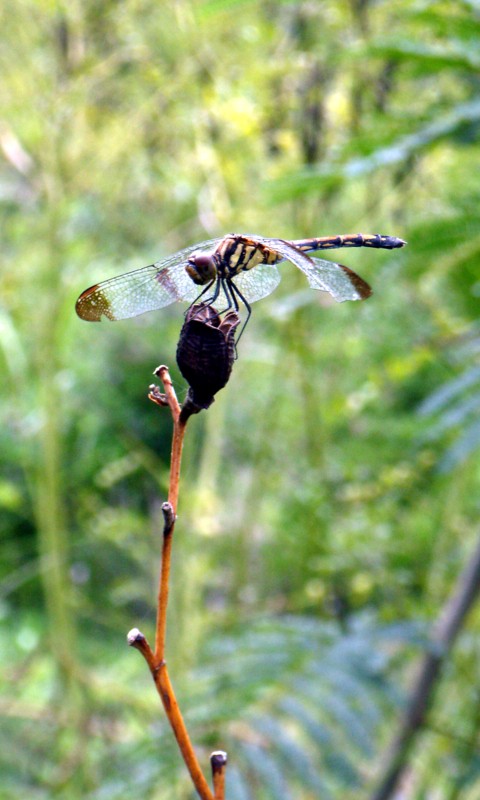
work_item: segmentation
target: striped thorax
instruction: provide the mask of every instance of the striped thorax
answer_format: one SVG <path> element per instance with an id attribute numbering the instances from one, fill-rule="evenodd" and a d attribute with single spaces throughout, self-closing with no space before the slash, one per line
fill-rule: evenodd
<path id="1" fill-rule="evenodd" d="M 244 236 L 231 234 L 224 237 L 215 250 L 211 252 L 195 252 L 189 257 L 186 272 L 196 285 L 206 285 L 217 277 L 224 278 L 231 278 L 243 271 L 249 270 L 260 264 L 275 264 L 279 259 L 278 254 L 266 245 L 252 240 Z"/>

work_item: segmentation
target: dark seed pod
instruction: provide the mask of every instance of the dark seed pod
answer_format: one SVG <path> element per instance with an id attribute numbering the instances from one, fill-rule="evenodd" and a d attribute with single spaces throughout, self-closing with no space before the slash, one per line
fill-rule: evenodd
<path id="1" fill-rule="evenodd" d="M 201 303 L 194 305 L 188 310 L 177 347 L 177 363 L 183 376 L 190 386 L 184 408 L 188 407 L 191 414 L 207 408 L 211 405 L 217 392 L 225 386 L 230 376 L 235 358 L 235 332 L 241 318 L 235 311 L 230 311 L 222 318 L 212 306 Z"/>

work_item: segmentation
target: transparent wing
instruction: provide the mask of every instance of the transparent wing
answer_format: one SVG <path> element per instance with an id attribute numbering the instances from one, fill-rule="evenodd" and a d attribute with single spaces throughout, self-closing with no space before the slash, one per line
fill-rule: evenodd
<path id="1" fill-rule="evenodd" d="M 278 269 L 273 265 L 258 265 L 247 271 L 240 272 L 232 279 L 235 286 L 248 303 L 252 303 L 272 293 L 278 285 L 281 279 Z"/>
<path id="2" fill-rule="evenodd" d="M 328 292 L 336 301 L 341 302 L 348 300 L 354 300 L 365 299 L 371 295 L 371 290 L 368 284 L 358 275 L 347 267 L 343 265 L 326 260 L 305 255 L 292 244 L 286 241 L 278 239 L 266 239 L 260 239 L 266 244 L 275 249 L 282 259 L 288 260 L 300 269 L 307 277 L 309 283 L 312 288 Z"/>
<path id="3" fill-rule="evenodd" d="M 372 293 L 371 287 L 359 275 L 349 268 L 344 265 L 313 257 L 311 257 L 313 264 L 312 268 L 308 270 L 303 270 L 307 276 L 309 283 L 312 288 L 318 289 L 329 292 L 337 302 L 341 302 L 349 300 L 362 300 L 368 298 Z"/>
<path id="4" fill-rule="evenodd" d="M 119 320 L 132 317 L 167 306 L 176 301 L 194 301 L 204 287 L 195 285 L 185 270 L 189 255 L 198 250 L 214 249 L 223 239 L 217 238 L 192 245 L 167 258 L 153 264 L 107 280 L 84 291 L 77 300 L 76 312 L 82 319 L 90 321 L 100 321 L 103 315 L 110 320 Z"/>

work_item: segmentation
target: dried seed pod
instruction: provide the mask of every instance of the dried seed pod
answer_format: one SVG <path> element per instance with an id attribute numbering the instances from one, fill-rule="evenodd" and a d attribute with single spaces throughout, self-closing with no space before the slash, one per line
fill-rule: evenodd
<path id="1" fill-rule="evenodd" d="M 177 363 L 182 374 L 189 384 L 189 392 L 184 407 L 189 406 L 190 414 L 208 408 L 212 403 L 217 392 L 225 386 L 230 376 L 235 358 L 235 331 L 241 319 L 236 311 L 230 311 L 223 317 L 210 305 L 201 303 L 194 305 L 188 310 L 177 347 Z"/>

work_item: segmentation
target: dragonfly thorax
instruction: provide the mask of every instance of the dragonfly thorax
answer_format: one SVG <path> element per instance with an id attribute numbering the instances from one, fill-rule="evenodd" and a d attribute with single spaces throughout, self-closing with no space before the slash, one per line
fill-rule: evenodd
<path id="1" fill-rule="evenodd" d="M 217 276 L 217 270 L 215 262 L 215 254 L 206 252 L 195 252 L 188 258 L 188 262 L 184 269 L 195 284 L 200 285 L 205 285 L 213 281 Z"/>

